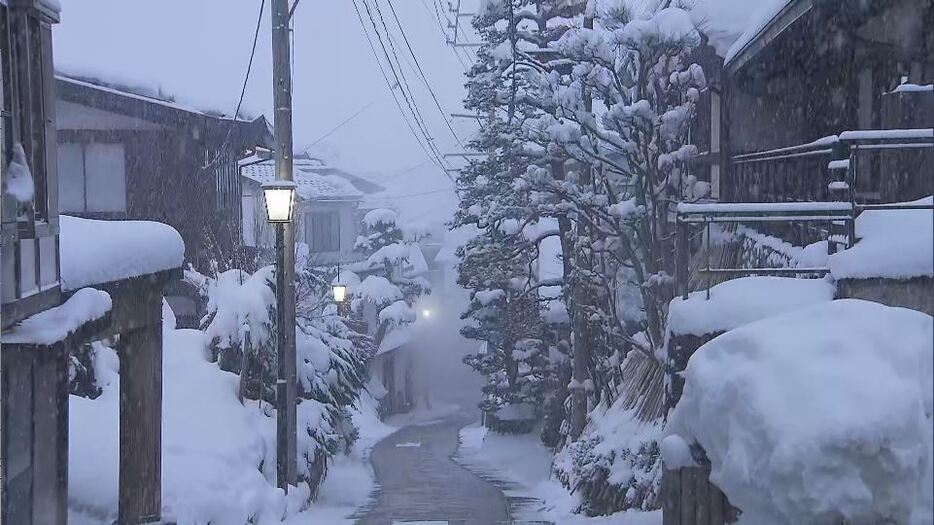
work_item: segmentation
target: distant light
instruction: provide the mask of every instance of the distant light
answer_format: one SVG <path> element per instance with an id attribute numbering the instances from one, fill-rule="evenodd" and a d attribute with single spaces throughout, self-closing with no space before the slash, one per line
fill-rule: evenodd
<path id="1" fill-rule="evenodd" d="M 428 309 L 423 309 L 422 312 L 423 317 L 427 318 L 431 316 L 431 311 Z"/>

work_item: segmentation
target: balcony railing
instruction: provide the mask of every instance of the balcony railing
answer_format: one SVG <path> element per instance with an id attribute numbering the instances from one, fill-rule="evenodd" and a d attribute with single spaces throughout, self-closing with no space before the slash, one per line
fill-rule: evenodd
<path id="1" fill-rule="evenodd" d="M 871 130 L 847 131 L 805 144 L 770 150 L 736 155 L 731 159 L 731 173 L 723 192 L 725 200 L 731 202 L 775 202 L 848 201 L 854 204 L 870 204 L 914 200 L 931 194 L 934 179 L 934 128 Z"/>

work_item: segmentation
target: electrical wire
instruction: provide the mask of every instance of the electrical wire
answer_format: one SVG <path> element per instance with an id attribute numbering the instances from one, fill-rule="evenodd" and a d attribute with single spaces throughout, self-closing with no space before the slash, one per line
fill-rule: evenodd
<path id="1" fill-rule="evenodd" d="M 419 145 L 428 158 L 440 169 L 444 169 L 443 167 L 429 150 L 425 146 L 412 125 L 396 94 L 392 84 L 385 70 L 370 36 L 358 5 L 357 0 L 353 0 L 353 4 L 365 36 L 385 82 L 402 117 L 408 128 Z"/>
<path id="2" fill-rule="evenodd" d="M 414 61 L 418 71 L 425 86 L 428 90 L 435 104 L 447 126 L 450 131 L 459 145 L 463 148 L 465 147 L 461 140 L 453 128 L 436 95 L 422 68 L 412 47 L 406 35 L 400 20 L 395 10 L 391 0 L 386 0 L 389 7 L 399 29 L 405 44 Z"/>
<path id="3" fill-rule="evenodd" d="M 378 38 L 396 81 L 399 85 L 404 97 L 416 117 L 416 122 L 420 121 L 420 126 L 430 146 L 440 160 L 443 159 L 441 153 L 434 144 L 433 139 L 428 131 L 428 127 L 416 101 L 402 67 L 390 32 L 386 24 L 379 6 L 378 0 L 373 0 L 374 8 L 378 16 L 386 36 L 386 41 L 388 42 L 392 57 L 386 52 L 386 48 L 382 41 L 382 37 L 377 28 L 371 12 L 367 0 L 362 0 L 377 33 Z M 395 62 L 398 66 L 398 72 L 394 66 L 391 58 L 395 58 Z M 444 165 L 443 160 L 440 164 Z"/>
<path id="4" fill-rule="evenodd" d="M 201 170 L 206 170 L 214 166 L 218 161 L 230 144 L 230 139 L 240 113 L 252 67 L 255 55 L 261 24 L 265 10 L 265 0 L 261 0 L 261 3 L 254 32 L 250 55 L 237 106 L 227 131 L 225 139 L 214 158 L 214 159 L 202 166 Z"/>
<path id="5" fill-rule="evenodd" d="M 391 35 L 379 9 L 378 2 L 373 5 L 378 14 L 389 44 L 388 50 L 374 18 L 368 0 L 361 0 L 371 23 L 390 70 L 413 117 L 417 126 L 424 136 L 429 149 L 436 160 L 439 167 L 447 178 L 452 179 L 446 170 L 446 164 L 442 155 L 434 143 L 434 139 L 431 137 L 424 119 L 419 109 L 403 71 Z"/>

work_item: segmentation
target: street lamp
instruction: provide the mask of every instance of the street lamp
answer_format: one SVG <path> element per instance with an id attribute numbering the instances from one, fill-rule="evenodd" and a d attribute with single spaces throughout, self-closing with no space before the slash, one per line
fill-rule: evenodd
<path id="1" fill-rule="evenodd" d="M 278 180 L 262 183 L 262 188 L 266 205 L 267 218 L 268 222 L 275 224 L 290 223 L 292 220 L 294 205 L 294 197 L 296 185 L 295 181 Z"/>
<path id="2" fill-rule="evenodd" d="M 339 283 L 335 283 L 332 288 L 333 298 L 335 303 L 341 304 L 345 301 L 346 297 L 346 293 L 347 287 L 344 285 Z"/>
<path id="3" fill-rule="evenodd" d="M 268 222 L 274 225 L 276 238 L 276 283 L 277 371 L 276 394 L 277 429 L 277 485 L 287 493 L 290 486 L 296 483 L 297 452 L 296 413 L 296 378 L 294 262 L 294 239 L 293 220 L 296 184 L 291 180 L 279 179 L 262 184 Z M 277 158 L 277 170 L 281 163 Z M 286 174 L 292 170 L 289 165 Z"/>

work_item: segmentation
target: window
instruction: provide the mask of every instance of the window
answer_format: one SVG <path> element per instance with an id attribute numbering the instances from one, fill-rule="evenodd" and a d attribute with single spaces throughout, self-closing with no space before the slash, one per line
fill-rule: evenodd
<path id="1" fill-rule="evenodd" d="M 314 212 L 306 214 L 305 233 L 305 240 L 312 252 L 335 252 L 340 250 L 340 225 L 338 212 L 334 211 L 328 211 L 326 212 Z"/>
<path id="2" fill-rule="evenodd" d="M 65 212 L 126 212 L 126 172 L 124 146 L 119 143 L 82 143 L 66 142 L 58 145 L 59 192 L 60 211 Z"/>

